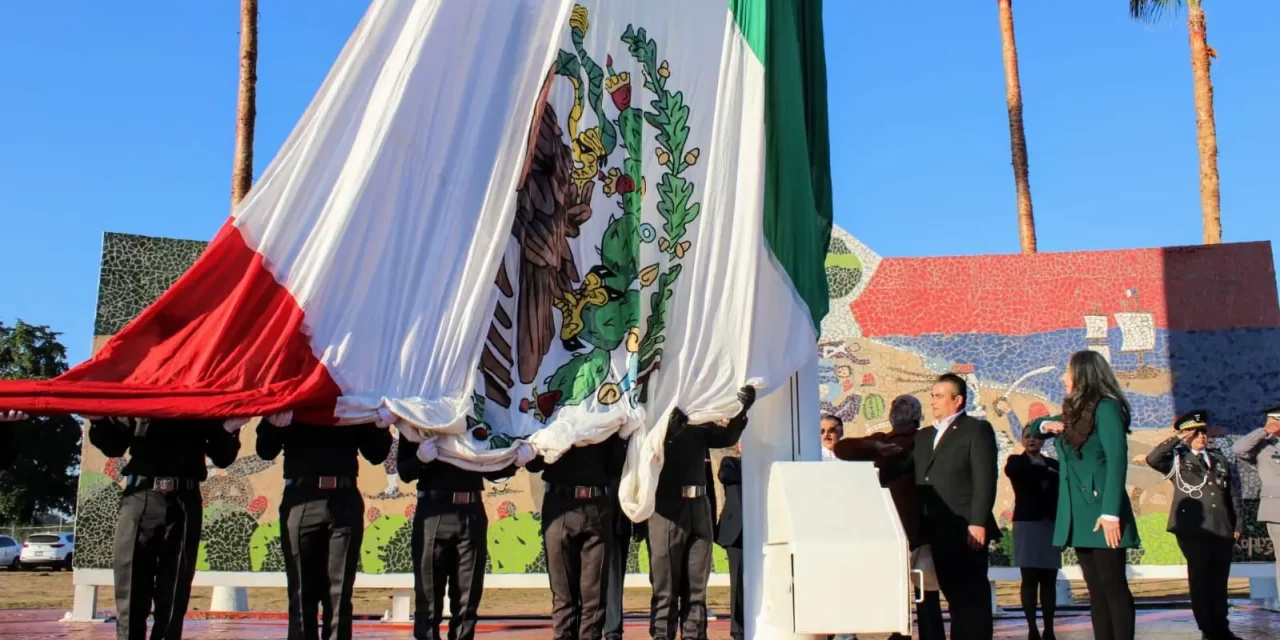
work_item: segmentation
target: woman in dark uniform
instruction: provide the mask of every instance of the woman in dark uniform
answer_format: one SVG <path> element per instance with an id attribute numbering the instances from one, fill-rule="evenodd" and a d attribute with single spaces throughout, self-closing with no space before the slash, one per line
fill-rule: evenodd
<path id="1" fill-rule="evenodd" d="M 1021 571 L 1021 602 L 1028 626 L 1030 640 L 1054 640 L 1055 590 L 1057 573 L 1061 566 L 1061 549 L 1053 544 L 1054 531 L 1059 489 L 1058 484 L 1059 464 L 1057 460 L 1043 456 L 1041 450 L 1043 441 L 1024 432 L 1023 439 L 1024 453 L 1008 456 L 1004 472 L 1011 482 L 1015 495 L 1013 523 L 1014 563 Z M 1043 636 L 1036 625 L 1037 595 L 1043 612 L 1044 629 Z"/>
<path id="2" fill-rule="evenodd" d="M 290 412 L 271 416 L 258 425 L 256 451 L 263 460 L 274 460 L 283 450 L 285 487 L 280 509 L 281 545 L 285 557 L 289 610 L 289 640 L 348 639 L 352 637 L 352 593 L 363 532 L 364 503 L 357 487 L 358 454 L 376 466 L 386 460 L 393 440 L 389 430 L 370 424 L 351 426 L 315 425 L 294 421 Z M 323 615 L 317 626 L 317 612 Z"/>

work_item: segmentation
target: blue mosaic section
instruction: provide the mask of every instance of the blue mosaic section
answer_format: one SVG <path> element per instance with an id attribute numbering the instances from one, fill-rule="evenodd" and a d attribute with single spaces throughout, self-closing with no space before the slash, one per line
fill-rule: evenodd
<path id="1" fill-rule="evenodd" d="M 1134 410 L 1134 429 L 1157 429 L 1170 427 L 1177 413 L 1196 408 L 1207 408 L 1214 416 L 1214 421 L 1230 433 L 1243 434 L 1259 426 L 1261 411 L 1280 402 L 1280 328 L 1203 332 L 1157 331 L 1154 351 L 1142 354 L 1142 365 L 1172 372 L 1173 390 L 1160 394 L 1128 394 Z M 955 363 L 972 365 L 979 385 L 1004 386 L 1012 383 L 1028 371 L 1047 366 L 1059 367 L 1056 371 L 1034 376 L 1022 383 L 1021 388 L 1060 404 L 1065 394 L 1061 380 L 1061 369 L 1070 353 L 1087 348 L 1083 329 L 1072 329 L 1021 336 L 1009 336 L 989 334 L 929 335 L 914 337 L 893 336 L 876 338 L 877 342 L 919 355 L 929 369 L 938 372 L 949 371 Z M 1121 339 L 1118 329 L 1111 330 L 1110 341 L 1116 372 L 1132 372 L 1138 368 L 1138 354 L 1119 354 Z"/>

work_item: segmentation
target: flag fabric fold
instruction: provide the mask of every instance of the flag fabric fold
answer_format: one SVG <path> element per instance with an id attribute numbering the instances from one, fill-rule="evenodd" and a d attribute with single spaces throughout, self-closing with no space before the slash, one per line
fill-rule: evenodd
<path id="1" fill-rule="evenodd" d="M 0 382 L 0 406 L 27 411 L 166 417 L 243 417 L 292 410 L 301 418 L 338 424 L 378 422 L 436 438 L 440 458 L 467 469 L 494 470 L 513 463 L 519 442 L 528 441 L 547 459 L 618 433 L 632 437 L 620 500 L 634 519 L 648 517 L 661 463 L 666 418 L 677 406 L 701 423 L 737 412 L 736 390 L 749 383 L 763 395 L 786 382 L 813 354 L 817 323 L 826 312 L 825 252 L 831 222 L 820 4 L 800 0 L 614 3 L 597 0 L 375 0 L 301 120 L 255 187 L 190 271 L 83 365 L 52 381 Z"/>

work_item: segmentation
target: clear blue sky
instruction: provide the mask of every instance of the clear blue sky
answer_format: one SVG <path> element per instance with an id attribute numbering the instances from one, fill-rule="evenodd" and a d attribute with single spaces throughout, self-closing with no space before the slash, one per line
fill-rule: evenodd
<path id="1" fill-rule="evenodd" d="M 122 4 L 78 0 L 54 3 L 26 2 L 0 4 L 0 23 L 9 26 L 0 42 L 5 89 L 0 92 L 0 215 L 5 269 L 0 274 L 0 320 L 22 319 L 62 330 L 73 363 L 89 354 L 102 233 L 110 231 L 208 240 L 228 215 L 237 75 L 238 3 L 233 0 L 190 2 L 139 0 Z M 1015 252 L 1018 246 L 996 3 L 827 1 L 826 27 L 836 220 L 884 256 L 908 256 Z M 1128 19 L 1125 1 L 1090 3 L 1018 2 L 1016 12 L 1034 198 L 1041 251 L 1195 244 L 1201 236 L 1193 105 L 1185 24 L 1180 18 L 1145 27 Z M 1221 57 L 1214 67 L 1225 240 L 1280 240 L 1280 78 L 1279 2 L 1209 2 L 1209 37 Z M 290 131 L 367 5 L 359 0 L 262 0 L 256 162 L 261 171 Z"/>

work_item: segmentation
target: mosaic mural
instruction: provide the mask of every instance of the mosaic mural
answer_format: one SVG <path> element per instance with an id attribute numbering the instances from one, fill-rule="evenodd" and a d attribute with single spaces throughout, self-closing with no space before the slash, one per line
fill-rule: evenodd
<path id="1" fill-rule="evenodd" d="M 109 336 L 117 332 L 155 300 L 186 271 L 204 249 L 205 242 L 113 233 L 106 233 L 104 237 L 99 286 L 99 294 L 95 320 L 95 336 Z"/>
<path id="2" fill-rule="evenodd" d="M 888 428 L 887 408 L 897 395 L 914 394 L 924 400 L 933 377 L 948 370 L 963 375 L 975 392 L 969 411 L 990 420 L 996 428 L 1003 461 L 1017 450 L 1023 424 L 1058 410 L 1062 398 L 1061 369 L 1070 352 L 1088 347 L 1109 356 L 1135 407 L 1129 484 L 1144 546 L 1129 557 L 1146 565 L 1184 562 L 1172 536 L 1164 531 L 1170 501 L 1170 483 L 1141 462 L 1149 450 L 1167 435 L 1175 413 L 1202 406 L 1212 411 L 1220 428 L 1218 446 L 1229 455 L 1229 440 L 1259 426 L 1259 411 L 1280 401 L 1280 319 L 1270 247 L 1264 243 L 1188 248 L 1057 254 L 910 259 L 882 258 L 843 230 L 835 229 L 827 262 L 833 312 L 823 321 L 819 352 L 822 408 L 844 418 L 848 437 Z M 242 432 L 242 455 L 228 470 L 213 469 L 203 489 L 205 509 L 199 568 L 216 571 L 280 571 L 283 561 L 279 540 L 278 506 L 282 490 L 282 465 L 254 456 L 254 425 Z M 196 259 L 204 243 L 107 233 L 104 244 L 95 347 L 158 297 Z M 541 480 L 522 471 L 505 483 L 486 485 L 491 573 L 544 572 L 546 565 L 540 534 Z M 375 466 L 362 462 L 359 485 L 367 506 L 360 566 L 365 573 L 410 572 L 409 541 L 416 489 L 399 483 L 390 464 Z M 111 540 L 121 483 L 122 459 L 107 459 L 86 443 L 79 490 L 77 567 L 105 568 L 111 565 Z M 1275 555 L 1268 538 L 1249 513 L 1250 525 L 1237 550 L 1237 560 L 1271 560 Z M 1013 494 L 1003 477 L 995 511 L 1003 526 L 1009 526 Z M 1248 511 L 1256 510 L 1257 480 L 1251 469 L 1240 464 Z M 643 545 L 631 545 L 628 572 L 646 573 L 649 561 Z M 1009 564 L 1011 535 L 992 552 L 993 565 Z M 725 552 L 716 546 L 715 570 L 727 571 Z"/>
<path id="3" fill-rule="evenodd" d="M 879 257 L 843 230 L 835 229 L 827 262 L 833 300 L 820 343 L 820 396 L 824 409 L 846 420 L 846 437 L 889 428 L 885 408 L 900 394 L 917 395 L 926 407 L 930 383 L 939 373 L 954 372 L 965 378 L 971 389 L 970 413 L 988 419 L 997 430 L 1001 467 L 1009 454 L 1019 451 L 1023 425 L 1038 417 L 1058 413 L 1064 393 L 1061 378 L 1066 359 L 1074 351 L 1090 348 L 1107 356 L 1126 390 L 1135 414 L 1130 446 L 1129 491 L 1137 512 L 1144 548 L 1130 557 L 1145 564 L 1174 564 L 1184 562 L 1172 536 L 1164 531 L 1171 502 L 1171 482 L 1145 465 L 1145 455 L 1168 435 L 1176 414 L 1197 408 L 1209 409 L 1217 426 L 1217 447 L 1230 456 L 1230 441 L 1262 425 L 1261 412 L 1280 401 L 1280 318 L 1270 246 L 1266 243 L 1117 251 L 908 259 Z M 1237 550 L 1237 559 L 1268 560 L 1275 556 L 1264 529 L 1251 522 Z M 1013 495 L 1007 480 L 1002 478 L 996 512 L 1003 526 L 1009 526 Z M 1240 470 L 1249 512 L 1256 511 L 1257 474 L 1242 462 Z M 1008 548 L 994 556 L 995 563 L 1008 563 Z"/>

